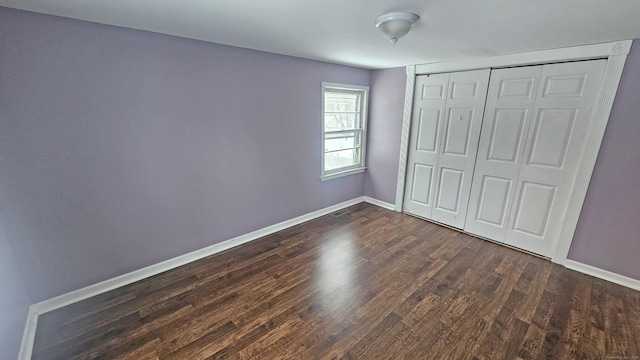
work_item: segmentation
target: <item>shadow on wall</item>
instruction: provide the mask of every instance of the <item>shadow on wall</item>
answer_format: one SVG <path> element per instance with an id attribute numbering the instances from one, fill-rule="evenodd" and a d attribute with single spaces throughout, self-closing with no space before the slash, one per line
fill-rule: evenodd
<path id="1" fill-rule="evenodd" d="M 368 126 L 367 151 L 367 163 L 368 169 L 365 175 L 365 195 L 391 204 L 395 204 L 395 198 L 404 106 L 406 79 L 406 72 L 405 67 L 372 71 L 371 82 L 370 110 Z"/>

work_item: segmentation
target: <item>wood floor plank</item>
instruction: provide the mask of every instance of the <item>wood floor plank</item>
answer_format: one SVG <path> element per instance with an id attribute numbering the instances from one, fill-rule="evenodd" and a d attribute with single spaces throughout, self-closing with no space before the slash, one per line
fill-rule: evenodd
<path id="1" fill-rule="evenodd" d="M 528 278 L 524 284 L 519 279 L 516 289 L 524 293 L 525 297 L 519 305 L 516 311 L 516 317 L 528 323 L 531 323 L 537 307 L 536 306 L 541 300 L 547 282 L 551 273 L 552 266 L 541 259 L 530 259 L 532 260 L 530 264 L 536 264 L 529 267 L 528 271 L 533 271 L 533 277 L 529 282 Z M 530 277 L 530 272 L 529 274 L 526 269 L 522 276 Z"/>
<path id="2" fill-rule="evenodd" d="M 607 314 L 605 321 L 606 350 L 605 352 L 606 356 L 622 357 L 629 356 L 635 351 L 634 347 L 629 346 L 629 340 L 623 312 L 623 301 L 619 296 L 607 294 L 606 297 L 606 306 Z"/>
<path id="3" fill-rule="evenodd" d="M 588 359 L 599 360 L 605 358 L 606 344 L 606 337 L 604 331 L 594 327 L 588 327 L 586 331 L 585 337 L 580 342 L 581 359 Z"/>
<path id="4" fill-rule="evenodd" d="M 640 292 L 628 292 L 628 291 L 624 293 L 624 302 L 625 306 L 624 310 L 626 325 L 628 328 L 629 339 L 628 340 L 631 344 L 635 344 L 635 353 L 631 356 L 637 356 L 640 360 L 640 322 L 634 320 L 640 318 Z"/>
<path id="5" fill-rule="evenodd" d="M 526 334 L 528 325 L 519 320 L 514 317 L 514 310 L 525 295 L 514 289 L 509 294 L 508 298 L 502 305 L 499 312 L 495 316 L 482 344 L 474 354 L 481 359 L 501 359 L 507 357 L 504 351 L 509 350 L 509 346 L 515 346 L 511 342 L 519 344 Z M 510 349 L 512 353 L 515 353 L 514 349 Z"/>
<path id="6" fill-rule="evenodd" d="M 609 356 L 640 356 L 640 292 L 581 274 L 530 255 L 484 241 L 421 219 L 362 203 L 350 207 L 340 216 L 327 215 L 243 245 L 40 316 L 33 353 L 33 359 L 165 360 L 170 359 L 409 359 L 603 359 Z"/>
<path id="7" fill-rule="evenodd" d="M 523 359 L 537 359 L 539 354 L 541 353 L 545 342 L 546 329 L 548 328 L 550 319 L 555 307 L 557 295 L 547 291 L 544 289 L 537 304 L 527 332 L 521 346 L 518 354 Z"/>
<path id="8" fill-rule="evenodd" d="M 391 330 L 397 325 L 401 325 L 402 318 L 398 315 L 392 312 L 391 312 L 359 341 L 353 346 L 348 349 L 341 357 L 343 359 L 351 359 L 370 358 L 378 354 L 382 346 L 383 348 L 386 343 L 384 338 L 390 334 L 396 334 Z"/>
<path id="9" fill-rule="evenodd" d="M 113 360 L 152 360 L 159 359 L 158 355 L 158 351 L 161 347 L 161 341 L 157 338 L 155 338 L 150 341 L 138 347 L 134 351 L 124 353 L 120 356 L 117 357 Z"/>

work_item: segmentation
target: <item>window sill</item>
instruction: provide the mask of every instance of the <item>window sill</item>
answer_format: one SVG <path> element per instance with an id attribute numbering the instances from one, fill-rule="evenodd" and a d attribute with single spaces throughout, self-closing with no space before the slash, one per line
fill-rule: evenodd
<path id="1" fill-rule="evenodd" d="M 321 181 L 325 181 L 334 179 L 350 175 L 361 173 L 365 171 L 367 167 L 363 167 L 361 168 L 349 169 L 349 170 L 322 176 L 320 178 Z"/>

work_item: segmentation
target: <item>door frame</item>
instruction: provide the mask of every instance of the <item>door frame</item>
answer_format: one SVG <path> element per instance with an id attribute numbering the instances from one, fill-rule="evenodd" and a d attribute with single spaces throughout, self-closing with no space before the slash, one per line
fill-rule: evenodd
<path id="1" fill-rule="evenodd" d="M 407 76 L 399 161 L 395 205 L 394 211 L 402 212 L 405 186 L 409 139 L 410 134 L 415 77 L 420 75 L 491 68 L 491 69 L 517 66 L 534 65 L 559 62 L 600 59 L 607 59 L 602 85 L 596 100 L 583 151 L 578 168 L 564 221 L 559 238 L 554 247 L 552 262 L 565 265 L 587 191 L 619 84 L 626 59 L 632 44 L 632 39 L 613 42 L 530 52 L 482 58 L 445 62 L 411 65 L 406 67 Z"/>

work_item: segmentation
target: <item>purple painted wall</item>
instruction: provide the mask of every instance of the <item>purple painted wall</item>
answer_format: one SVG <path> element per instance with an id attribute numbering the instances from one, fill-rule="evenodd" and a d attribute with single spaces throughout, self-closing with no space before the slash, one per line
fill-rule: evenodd
<path id="1" fill-rule="evenodd" d="M 570 259 L 640 280 L 640 104 L 638 100 L 640 92 L 640 40 L 635 40 L 626 62 L 622 77 L 588 191 L 569 254 Z"/>
<path id="2" fill-rule="evenodd" d="M 370 71 L 143 32 L 0 8 L 0 285 L 0 353 L 12 359 L 17 350 L 28 305 L 36 302 L 346 200 L 365 194 L 387 202 L 394 203 L 405 80 L 404 68 Z M 639 279 L 640 224 L 635 217 L 640 211 L 638 179 L 640 166 L 640 107 L 635 98 L 640 89 L 640 46 L 634 46 L 629 58 L 569 258 Z M 319 182 L 321 81 L 371 85 L 367 172 L 326 182 Z"/>
<path id="3" fill-rule="evenodd" d="M 6 234 L 0 240 L 0 250 L 14 262 L 1 265 L 11 279 L 3 283 L 2 305 L 11 301 L 12 306 L 1 308 L 2 318 L 18 310 L 23 325 L 27 305 L 223 241 L 279 222 L 363 195 L 363 173 L 324 182 L 320 182 L 321 81 L 369 85 L 371 71 L 145 32 L 7 9 L 0 7 L 0 219 Z M 17 291 L 16 301 L 5 297 L 10 291 Z M 0 336 L 10 329 L 0 321 Z M 12 329 L 12 334 L 22 333 L 22 325 Z M 26 292 L 19 289 L 23 277 Z"/>
<path id="4" fill-rule="evenodd" d="M 18 269 L 15 256 L 12 250 L 9 246 L 8 240 L 3 229 L 3 225 L 0 221 L 0 353 L 0 357 L 8 359 L 15 359 L 17 356 L 30 301 L 24 285 L 23 279 Z"/>
<path id="5" fill-rule="evenodd" d="M 364 195 L 395 205 L 395 198 L 402 126 L 406 80 L 406 74 L 405 67 L 372 71 L 371 82 L 370 109 L 368 127 L 367 150 L 367 164 L 368 168 L 364 180 Z"/>

